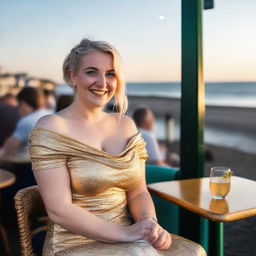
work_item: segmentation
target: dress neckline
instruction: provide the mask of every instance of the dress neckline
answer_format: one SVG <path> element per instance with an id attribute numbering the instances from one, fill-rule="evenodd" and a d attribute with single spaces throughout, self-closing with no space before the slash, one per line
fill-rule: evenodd
<path id="1" fill-rule="evenodd" d="M 109 155 L 117 157 L 123 154 L 128 150 L 130 145 L 135 139 L 136 138 L 140 135 L 141 135 L 141 132 L 139 132 L 130 137 L 127 142 L 123 150 L 119 153 L 115 154 L 105 151 L 101 149 L 96 148 L 92 146 L 78 140 L 70 136 L 54 131 L 51 130 L 46 128 L 41 128 L 37 127 L 39 128 L 34 128 L 32 132 L 37 130 L 41 130 L 52 133 L 61 137 L 63 137 L 69 140 L 71 140 L 86 147 L 91 149 L 92 150 L 99 152 L 102 154 Z"/>

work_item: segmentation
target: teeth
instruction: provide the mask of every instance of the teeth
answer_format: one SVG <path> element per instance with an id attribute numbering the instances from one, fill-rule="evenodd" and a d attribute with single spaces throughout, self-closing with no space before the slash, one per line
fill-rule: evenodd
<path id="1" fill-rule="evenodd" d="M 92 92 L 98 95 L 103 95 L 108 91 L 103 91 L 91 90 Z"/>

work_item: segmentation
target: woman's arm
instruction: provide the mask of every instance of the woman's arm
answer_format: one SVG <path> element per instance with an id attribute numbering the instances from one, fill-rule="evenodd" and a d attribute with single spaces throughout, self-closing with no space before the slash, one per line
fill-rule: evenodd
<path id="1" fill-rule="evenodd" d="M 156 215 L 155 208 L 151 197 L 148 191 L 146 186 L 145 175 L 145 161 L 141 160 L 142 176 L 142 178 L 137 186 L 132 190 L 127 193 L 127 197 L 128 205 L 130 212 L 135 221 L 138 221 L 145 218 L 146 217 L 150 216 L 154 219 L 157 220 Z"/>
<path id="2" fill-rule="evenodd" d="M 155 210 L 153 202 L 149 193 L 146 186 L 145 173 L 145 160 L 140 160 L 140 167 L 142 172 L 140 181 L 135 188 L 127 192 L 127 200 L 129 209 L 132 216 L 136 222 L 134 225 L 142 225 L 142 227 L 149 225 L 149 232 L 142 238 L 157 248 L 163 250 L 169 248 L 171 243 L 171 238 L 169 233 L 165 230 L 157 223 Z M 135 124 L 133 120 L 127 116 L 123 116 L 120 123 L 120 130 L 122 130 L 122 133 L 126 135 L 127 138 L 129 138 L 138 132 Z"/>
<path id="3" fill-rule="evenodd" d="M 171 237 L 169 233 L 160 226 L 157 222 L 154 204 L 146 186 L 145 173 L 145 161 L 141 159 L 142 177 L 138 185 L 132 190 L 127 193 L 128 206 L 131 214 L 134 219 L 137 223 L 144 222 L 150 223 L 153 225 L 150 234 L 146 235 L 143 239 L 149 242 L 155 247 L 161 250 L 165 250 L 169 248 L 171 244 Z"/>

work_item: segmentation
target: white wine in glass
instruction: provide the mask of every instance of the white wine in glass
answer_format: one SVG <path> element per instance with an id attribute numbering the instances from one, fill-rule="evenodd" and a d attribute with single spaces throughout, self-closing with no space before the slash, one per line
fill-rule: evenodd
<path id="1" fill-rule="evenodd" d="M 210 191 L 214 199 L 224 199 L 227 194 L 229 193 L 231 185 L 230 180 L 231 182 L 231 178 L 232 172 L 229 168 L 223 167 L 213 167 L 212 169 L 211 167 L 210 182 Z"/>

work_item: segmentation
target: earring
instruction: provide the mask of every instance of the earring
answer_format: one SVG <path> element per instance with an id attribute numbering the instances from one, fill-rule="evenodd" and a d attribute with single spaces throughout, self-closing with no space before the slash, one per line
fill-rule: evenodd
<path id="1" fill-rule="evenodd" d="M 75 90 L 76 88 L 76 84 L 74 82 L 73 86 Z"/>

